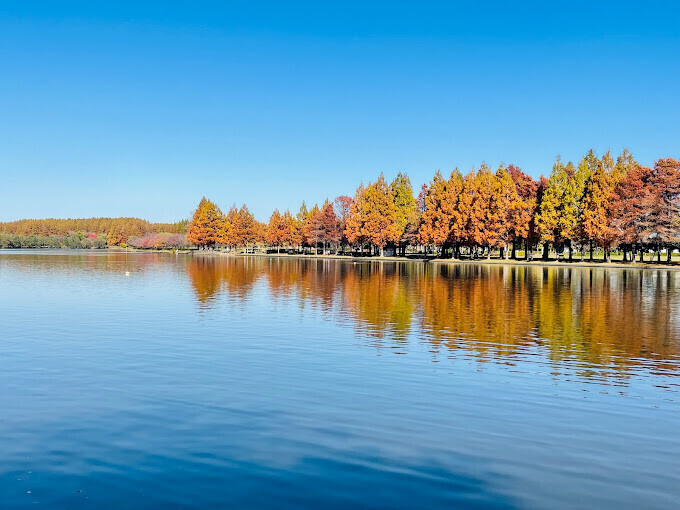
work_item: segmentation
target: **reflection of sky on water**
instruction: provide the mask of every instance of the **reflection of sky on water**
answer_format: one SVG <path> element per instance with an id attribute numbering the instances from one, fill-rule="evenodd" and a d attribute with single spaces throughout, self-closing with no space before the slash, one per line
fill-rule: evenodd
<path id="1" fill-rule="evenodd" d="M 38 503 L 50 508 L 107 507 L 149 508 L 233 506 L 247 508 L 450 507 L 509 508 L 670 508 L 680 498 L 677 383 L 678 349 L 678 272 L 431 264 L 182 256 L 158 253 L 40 252 L 1 252 L 0 257 L 1 388 L 0 397 L 0 501 L 11 509 Z"/>

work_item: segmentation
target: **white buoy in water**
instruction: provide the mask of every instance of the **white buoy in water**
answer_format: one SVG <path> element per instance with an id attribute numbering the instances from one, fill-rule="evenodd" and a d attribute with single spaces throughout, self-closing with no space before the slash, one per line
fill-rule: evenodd
<path id="1" fill-rule="evenodd" d="M 126 271 L 125 275 L 128 276 L 130 276 L 130 272 L 128 271 Z"/>

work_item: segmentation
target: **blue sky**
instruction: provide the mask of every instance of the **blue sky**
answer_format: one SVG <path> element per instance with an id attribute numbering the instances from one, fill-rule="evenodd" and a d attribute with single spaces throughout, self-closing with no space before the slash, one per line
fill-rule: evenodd
<path id="1" fill-rule="evenodd" d="M 0 220 L 36 217 L 137 216 L 160 222 L 187 217 L 204 194 L 224 208 L 245 202 L 260 220 L 266 220 L 273 208 L 297 210 L 302 199 L 312 203 L 343 194 L 352 195 L 357 185 L 384 173 L 389 180 L 399 171 L 407 171 L 416 189 L 438 169 L 467 171 L 484 161 L 493 167 L 513 162 L 534 176 L 549 172 L 556 155 L 575 160 L 589 149 L 618 151 L 627 146 L 644 165 L 662 156 L 680 156 L 680 2 L 197 2 L 58 2 L 4 1 L 0 11 Z"/>

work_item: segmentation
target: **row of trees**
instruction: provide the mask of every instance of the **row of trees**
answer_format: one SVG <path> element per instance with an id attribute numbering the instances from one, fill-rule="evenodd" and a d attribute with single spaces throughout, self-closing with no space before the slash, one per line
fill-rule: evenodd
<path id="1" fill-rule="evenodd" d="M 641 258 L 645 249 L 654 249 L 659 257 L 662 248 L 666 248 L 668 262 L 671 258 L 671 249 L 677 247 L 680 240 L 680 162 L 670 158 L 659 159 L 651 168 L 637 164 L 628 151 L 624 151 L 615 161 L 608 152 L 599 160 L 592 150 L 575 166 L 569 161 L 565 166 L 558 157 L 549 179 L 541 185 L 538 213 L 535 220 L 538 239 L 546 248 L 549 244 L 567 247 L 570 260 L 576 247 L 581 250 L 582 257 L 586 247 L 592 256 L 593 247 L 600 247 L 608 260 L 613 247 L 623 250 L 625 259 L 633 260 L 637 251 Z"/>
<path id="2" fill-rule="evenodd" d="M 90 218 L 88 219 L 27 219 L 11 222 L 0 222 L 0 233 L 22 236 L 34 235 L 41 237 L 67 237 L 79 232 L 88 232 L 105 235 L 108 246 L 118 246 L 126 243 L 130 237 L 140 237 L 152 233 L 174 233 L 181 234 L 186 233 L 188 221 L 184 220 L 176 223 L 153 223 L 137 218 Z"/>
<path id="3" fill-rule="evenodd" d="M 88 234 L 77 232 L 67 236 L 44 236 L 33 234 L 23 235 L 0 233 L 0 249 L 17 248 L 60 248 L 83 249 L 102 249 L 107 247 L 106 235 Z"/>
<path id="4" fill-rule="evenodd" d="M 608 151 L 600 159 L 592 149 L 575 164 L 557 159 L 548 178 L 534 179 L 513 165 L 501 166 L 494 172 L 486 164 L 464 176 L 456 169 L 445 177 L 437 170 L 432 180 L 415 194 L 408 176 L 401 173 L 389 184 L 381 174 L 376 181 L 358 187 L 353 197 L 343 196 L 308 209 L 304 201 L 297 213 L 274 211 L 266 224 L 257 221 L 244 204 L 239 210 L 233 205 L 225 215 L 216 204 L 203 197 L 191 220 L 170 224 L 151 223 L 135 218 L 109 218 L 22 220 L 0 224 L 0 233 L 16 236 L 11 241 L 6 236 L 4 244 L 62 245 L 79 232 L 94 233 L 98 245 L 104 240 L 109 247 L 130 244 L 140 247 L 182 247 L 188 242 L 202 248 L 267 245 L 274 249 L 344 251 L 348 248 L 367 254 L 384 254 L 387 247 L 405 256 L 409 248 L 442 256 L 490 257 L 494 252 L 505 258 L 516 257 L 519 249 L 530 259 L 535 249 L 542 246 L 544 259 L 552 251 L 571 260 L 576 252 L 591 257 L 599 249 L 608 260 L 612 249 L 624 251 L 624 259 L 631 260 L 651 249 L 659 255 L 665 247 L 669 261 L 671 249 L 680 244 L 680 162 L 671 158 L 660 159 L 650 168 L 638 164 L 626 149 L 616 160 Z"/>
<path id="5" fill-rule="evenodd" d="M 244 246 L 261 241 L 279 250 L 283 247 L 303 250 L 309 247 L 344 251 L 349 245 L 363 252 L 383 255 L 385 248 L 390 247 L 404 255 L 410 246 L 442 256 L 459 257 L 463 252 L 472 257 L 489 256 L 497 251 L 502 258 L 515 257 L 520 248 L 529 259 L 537 247 L 543 247 L 543 258 L 548 258 L 551 250 L 572 260 L 575 251 L 579 250 L 582 258 L 587 251 L 591 260 L 596 249 L 600 249 L 608 261 L 613 247 L 623 250 L 625 260 L 633 260 L 638 251 L 667 249 L 669 261 L 671 249 L 680 244 L 680 162 L 670 158 L 660 159 L 650 168 L 638 164 L 626 149 L 615 161 L 609 151 L 600 158 L 591 150 L 579 161 L 565 163 L 558 157 L 548 178 L 534 179 L 513 165 L 501 166 L 494 172 L 485 164 L 464 176 L 456 169 L 445 178 L 438 170 L 429 184 L 423 186 L 416 198 L 408 176 L 400 173 L 389 185 L 381 174 L 375 182 L 359 186 L 353 198 L 342 196 L 308 210 L 304 201 L 297 215 L 275 210 L 266 225 L 256 221 L 245 206 L 232 208 L 226 215 L 213 203 L 203 197 L 188 229 L 188 240 L 199 247 Z"/>
<path id="6" fill-rule="evenodd" d="M 200 202 L 189 225 L 187 236 L 188 241 L 202 248 L 211 248 L 217 245 L 230 246 L 246 246 L 263 241 L 264 237 L 265 226 L 256 220 L 244 204 L 239 210 L 233 205 L 226 216 L 218 206 L 204 197 Z"/>
<path id="7" fill-rule="evenodd" d="M 0 233 L 0 249 L 15 248 L 59 248 L 82 249 L 103 249 L 108 247 L 107 236 L 103 234 L 87 233 L 76 232 L 68 236 L 45 236 L 33 234 L 23 235 Z M 188 248 L 192 245 L 187 241 L 186 235 L 177 233 L 152 233 L 139 237 L 129 237 L 127 246 L 140 249 L 173 249 Z"/>
<path id="8" fill-rule="evenodd" d="M 185 234 L 173 233 L 153 233 L 138 237 L 130 237 L 127 244 L 131 247 L 141 249 L 173 249 L 188 248 L 191 246 Z"/>

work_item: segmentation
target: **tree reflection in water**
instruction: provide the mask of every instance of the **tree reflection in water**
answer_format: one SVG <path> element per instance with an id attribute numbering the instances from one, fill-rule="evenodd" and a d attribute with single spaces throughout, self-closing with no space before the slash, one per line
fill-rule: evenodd
<path id="1" fill-rule="evenodd" d="M 521 356 L 541 352 L 557 369 L 571 363 L 580 375 L 606 377 L 609 373 L 620 377 L 636 367 L 673 373 L 677 371 L 680 348 L 680 272 L 660 270 L 577 268 L 485 264 L 428 264 L 417 262 L 336 261 L 320 259 L 194 256 L 185 264 L 199 304 L 207 309 L 218 295 L 226 294 L 230 299 L 245 300 L 260 279 L 267 288 L 271 299 L 297 302 L 302 307 L 309 306 L 319 311 L 329 320 L 350 324 L 376 347 L 393 346 L 396 352 L 405 352 L 409 341 L 428 341 L 434 353 L 464 353 L 482 361 L 497 360 L 511 362 Z"/>

